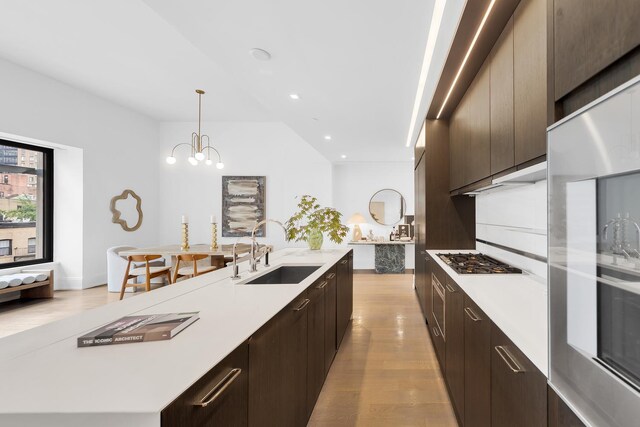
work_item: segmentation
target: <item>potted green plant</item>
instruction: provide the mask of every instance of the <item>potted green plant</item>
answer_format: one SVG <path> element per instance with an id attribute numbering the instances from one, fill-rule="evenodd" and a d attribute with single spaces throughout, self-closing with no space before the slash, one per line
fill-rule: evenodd
<path id="1" fill-rule="evenodd" d="M 314 250 L 318 250 L 322 247 L 324 236 L 326 232 L 330 240 L 336 243 L 341 243 L 348 232 L 348 227 L 342 224 L 340 220 L 342 216 L 340 212 L 333 208 L 327 207 L 322 207 L 317 202 L 317 198 L 309 195 L 303 195 L 298 205 L 298 211 L 287 221 L 285 225 L 287 232 L 287 240 L 292 241 L 300 241 L 304 240 L 308 242 L 310 249 Z"/>

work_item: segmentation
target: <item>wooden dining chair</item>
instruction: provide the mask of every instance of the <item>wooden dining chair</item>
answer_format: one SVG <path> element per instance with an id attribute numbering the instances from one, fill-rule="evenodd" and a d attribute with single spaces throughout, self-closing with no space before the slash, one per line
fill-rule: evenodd
<path id="1" fill-rule="evenodd" d="M 176 283 L 179 278 L 184 277 L 195 277 L 212 271 L 218 268 L 215 266 L 206 266 L 202 265 L 198 266 L 197 262 L 204 259 L 208 258 L 210 254 L 179 254 L 177 257 L 173 278 L 173 283 Z M 180 262 L 189 262 L 193 264 L 190 266 L 180 267 Z"/>
<path id="2" fill-rule="evenodd" d="M 120 293 L 120 300 L 122 300 L 127 287 L 132 287 L 136 288 L 140 287 L 144 287 L 146 292 L 151 290 L 151 279 L 165 275 L 170 285 L 172 283 L 171 276 L 171 266 L 151 266 L 149 262 L 163 257 L 160 255 L 153 255 L 131 255 L 127 257 L 127 265 Z M 129 280 L 133 279 L 137 279 L 142 276 L 146 276 L 144 283 L 129 283 Z M 131 268 L 133 263 L 140 263 L 144 261 L 144 266 Z"/>

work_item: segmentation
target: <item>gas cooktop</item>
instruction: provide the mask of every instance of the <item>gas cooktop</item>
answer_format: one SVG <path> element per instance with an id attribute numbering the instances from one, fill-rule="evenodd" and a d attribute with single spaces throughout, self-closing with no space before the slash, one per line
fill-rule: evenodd
<path id="1" fill-rule="evenodd" d="M 459 274 L 521 274 L 522 270 L 511 266 L 488 256 L 482 254 L 466 253 L 443 253 L 437 255 L 448 265 Z"/>

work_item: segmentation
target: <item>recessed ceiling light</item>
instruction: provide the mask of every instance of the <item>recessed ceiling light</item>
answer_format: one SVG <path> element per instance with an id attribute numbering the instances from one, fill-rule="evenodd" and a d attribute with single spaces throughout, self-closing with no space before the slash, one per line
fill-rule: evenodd
<path id="1" fill-rule="evenodd" d="M 328 141 L 331 140 L 332 140 L 332 139 L 331 135 L 326 135 L 325 134 L 324 139 Z"/>
<path id="2" fill-rule="evenodd" d="M 452 83 L 447 93 L 440 109 L 435 119 L 439 119 L 455 86 L 460 76 L 480 34 L 494 5 L 496 0 L 492 0 L 487 8 L 487 9 L 479 26 L 476 31 L 473 39 L 472 40 L 456 74 Z"/>
<path id="3" fill-rule="evenodd" d="M 342 156 L 341 154 L 341 158 L 343 159 L 346 159 L 347 157 L 347 156 L 343 154 Z"/>
<path id="4" fill-rule="evenodd" d="M 263 49 L 257 48 L 253 48 L 249 50 L 249 53 L 254 59 L 262 61 L 267 61 L 271 59 L 271 54 L 267 51 Z"/>
<path id="5" fill-rule="evenodd" d="M 289 97 L 293 100 L 299 100 L 300 98 L 300 96 L 296 93 L 293 93 L 289 94 Z"/>

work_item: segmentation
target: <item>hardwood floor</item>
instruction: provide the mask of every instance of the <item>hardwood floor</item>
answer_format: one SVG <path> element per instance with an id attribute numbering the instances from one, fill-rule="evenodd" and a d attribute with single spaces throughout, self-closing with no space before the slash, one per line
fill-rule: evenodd
<path id="1" fill-rule="evenodd" d="M 313 412 L 309 425 L 313 427 L 440 426 L 457 426 L 456 421 L 412 285 L 412 275 L 392 275 L 358 274 L 354 276 L 354 305 L 353 320 L 348 329 Z M 53 300 L 0 303 L 0 337 L 6 336 L 72 315 L 119 299 L 117 293 L 109 293 L 104 286 L 80 291 L 57 291 Z"/>
<path id="2" fill-rule="evenodd" d="M 9 335 L 13 334 L 64 318 L 114 301 L 118 301 L 119 294 L 107 292 L 106 285 L 83 290 L 54 291 L 54 299 L 20 300 L 0 303 L 0 338 Z M 133 296 L 133 294 L 127 294 L 126 297 Z"/>
<path id="3" fill-rule="evenodd" d="M 308 425 L 313 427 L 388 426 L 458 426 L 455 418 L 418 303 L 413 289 L 411 275 L 363 275 L 354 275 L 354 305 L 353 322 L 349 328 L 327 378 Z"/>

